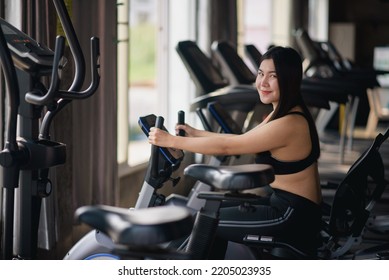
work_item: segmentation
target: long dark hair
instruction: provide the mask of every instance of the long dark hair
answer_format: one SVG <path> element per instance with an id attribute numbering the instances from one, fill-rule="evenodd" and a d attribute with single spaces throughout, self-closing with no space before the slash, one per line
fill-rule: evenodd
<path id="1" fill-rule="evenodd" d="M 272 59 L 274 63 L 280 92 L 280 95 L 278 105 L 274 110 L 271 120 L 282 117 L 290 111 L 294 107 L 298 105 L 305 106 L 300 91 L 303 72 L 302 65 L 302 60 L 299 54 L 293 49 L 289 47 L 284 47 L 276 46 L 271 48 L 261 57 L 261 61 L 268 59 Z"/>
<path id="2" fill-rule="evenodd" d="M 301 85 L 303 74 L 302 61 L 301 57 L 297 51 L 290 47 L 273 46 L 264 54 L 262 55 L 260 63 L 264 60 L 268 59 L 272 59 L 274 64 L 280 93 L 278 104 L 273 113 L 269 121 L 271 121 L 285 116 L 293 107 L 298 106 L 302 109 L 310 125 L 312 138 L 312 145 L 319 145 L 319 138 L 317 132 L 315 123 L 310 112 L 305 103 L 301 94 Z M 320 151 L 319 146 L 317 150 Z"/>

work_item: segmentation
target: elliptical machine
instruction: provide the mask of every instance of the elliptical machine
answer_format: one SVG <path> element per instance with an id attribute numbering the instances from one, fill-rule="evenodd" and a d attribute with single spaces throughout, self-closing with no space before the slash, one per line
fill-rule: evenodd
<path id="1" fill-rule="evenodd" d="M 2 227 L 3 231 L 1 244 L 2 258 L 7 259 L 17 258 L 24 259 L 36 259 L 38 244 L 38 232 L 43 199 L 50 195 L 53 187 L 49 177 L 49 169 L 54 166 L 64 164 L 66 160 L 66 145 L 50 139 L 50 126 L 53 119 L 61 109 L 73 99 L 82 99 L 87 98 L 94 94 L 99 84 L 99 39 L 95 37 L 91 38 L 91 64 L 92 80 L 89 87 L 81 92 L 81 88 L 85 77 L 85 64 L 84 57 L 65 5 L 62 0 L 52 0 L 66 35 L 75 62 L 76 72 L 72 85 L 68 90 L 61 90 L 59 73 L 63 65 L 63 57 L 65 38 L 61 36 L 57 37 L 54 52 L 36 41 L 7 22 L 0 18 L 0 45 L 1 61 L 7 87 L 7 119 L 6 138 L 4 148 L 0 153 L 1 176 L 3 191 Z M 51 75 L 50 84 L 47 88 L 41 79 Z M 15 205 L 15 193 L 17 189 L 18 194 Z"/>

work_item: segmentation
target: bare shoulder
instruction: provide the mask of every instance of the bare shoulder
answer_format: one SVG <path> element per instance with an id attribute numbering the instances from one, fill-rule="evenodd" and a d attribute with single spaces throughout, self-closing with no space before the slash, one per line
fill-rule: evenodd
<path id="1" fill-rule="evenodd" d="M 288 115 L 272 121 L 268 123 L 269 125 L 268 129 L 274 132 L 273 136 L 274 138 L 278 137 L 283 138 L 283 141 L 286 145 L 296 141 L 304 141 L 310 139 L 309 134 L 310 136 L 309 129 L 309 125 L 306 119 L 302 116 L 298 114 L 288 114 Z"/>
<path id="2" fill-rule="evenodd" d="M 308 123 L 305 117 L 299 114 L 288 114 L 271 122 L 269 122 L 269 124 L 273 122 L 275 125 L 283 127 L 286 129 L 297 129 L 295 128 L 300 126 L 304 127 L 308 127 Z"/>

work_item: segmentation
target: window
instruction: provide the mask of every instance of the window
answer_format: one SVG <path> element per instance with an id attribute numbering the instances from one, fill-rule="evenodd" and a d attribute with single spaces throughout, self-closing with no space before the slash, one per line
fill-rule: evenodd
<path id="1" fill-rule="evenodd" d="M 239 24 L 238 37 L 238 45 L 247 44 L 252 44 L 256 46 L 260 52 L 264 53 L 270 44 L 272 39 L 271 26 L 272 15 L 271 11 L 272 7 L 272 0 L 242 0 L 239 6 L 239 14 L 240 16 L 238 20 Z"/>
<path id="2" fill-rule="evenodd" d="M 149 158 L 149 146 L 143 133 L 140 129 L 137 123 L 139 116 L 153 113 L 157 115 L 162 113 L 163 108 L 161 108 L 159 100 L 157 78 L 157 70 L 158 22 L 157 0 L 130 0 L 129 37 L 129 85 L 128 89 L 129 105 L 128 115 L 129 127 L 129 150 L 128 159 L 130 165 L 135 165 L 145 161 Z"/>
<path id="3" fill-rule="evenodd" d="M 143 115 L 150 114 L 161 115 L 165 117 L 165 126 L 171 131 L 176 121 L 176 111 L 188 109 L 191 92 L 189 76 L 175 51 L 175 46 L 178 41 L 192 39 L 191 24 L 193 17 L 189 15 L 195 11 L 192 7 L 195 1 L 187 0 L 119 0 L 118 5 L 118 162 L 134 166 L 147 161 L 150 155 L 150 147 L 145 136 L 138 126 L 138 118 Z M 174 14 L 174 17 L 169 17 L 169 14 Z"/>
<path id="4" fill-rule="evenodd" d="M 118 4 L 118 97 L 118 162 L 128 164 L 132 166 L 147 161 L 149 154 L 149 146 L 143 133 L 140 129 L 137 122 L 140 116 L 153 113 L 160 114 L 162 109 L 159 105 L 159 100 L 157 80 L 157 61 L 158 31 L 157 0 L 121 0 Z"/>

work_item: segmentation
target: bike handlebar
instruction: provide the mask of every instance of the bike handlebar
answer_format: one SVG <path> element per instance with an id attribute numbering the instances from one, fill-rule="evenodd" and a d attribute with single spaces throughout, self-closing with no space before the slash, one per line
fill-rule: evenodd
<path id="1" fill-rule="evenodd" d="M 18 147 L 16 139 L 17 123 L 17 119 L 18 109 L 20 101 L 19 96 L 19 88 L 17 78 L 16 71 L 2 28 L 0 28 L 0 52 L 1 62 L 5 79 L 6 85 L 6 91 L 9 107 L 8 105 L 7 130 L 7 136 L 5 146 L 9 151 L 17 151 Z"/>

